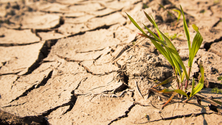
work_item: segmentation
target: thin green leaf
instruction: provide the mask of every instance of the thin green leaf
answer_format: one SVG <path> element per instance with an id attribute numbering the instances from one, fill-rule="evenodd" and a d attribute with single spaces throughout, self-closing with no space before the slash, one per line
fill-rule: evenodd
<path id="1" fill-rule="evenodd" d="M 166 44 L 155 35 L 149 28 L 144 25 L 144 26 L 148 31 L 151 35 L 153 35 L 155 39 L 150 39 L 148 36 L 147 39 L 148 37 L 157 49 L 159 51 L 160 51 L 161 54 L 168 60 L 170 64 L 174 67 L 173 62 L 170 56 L 168 51 L 163 48 L 160 44 L 155 41 L 158 41 L 159 42 L 166 47 Z"/>
<path id="2" fill-rule="evenodd" d="M 204 69 L 201 63 L 200 66 L 201 77 L 197 86 L 193 89 L 193 94 L 189 97 L 191 97 L 197 93 L 201 90 L 202 90 L 202 89 L 204 86 Z"/>
<path id="3" fill-rule="evenodd" d="M 201 90 L 202 90 L 203 86 L 204 88 L 204 83 L 199 82 L 197 86 L 195 87 L 193 91 L 194 91 L 192 95 L 189 97 L 191 97 L 197 93 Z"/>
<path id="4" fill-rule="evenodd" d="M 165 7 L 161 4 L 158 5 L 165 10 Z"/>
<path id="5" fill-rule="evenodd" d="M 171 59 L 163 47 L 158 43 L 154 40 L 151 40 L 151 41 L 160 53 L 171 63 L 169 64 L 173 64 Z"/>
<path id="6" fill-rule="evenodd" d="M 192 87 L 190 97 L 192 97 L 193 96 L 195 83 L 194 78 L 192 81 Z"/>
<path id="7" fill-rule="evenodd" d="M 204 71 L 203 64 L 201 63 L 199 64 L 201 75 L 200 82 L 203 83 L 204 83 Z"/>
<path id="8" fill-rule="evenodd" d="M 170 92 L 174 92 L 174 90 L 166 89 L 164 89 L 160 92 L 166 93 Z"/>
<path id="9" fill-rule="evenodd" d="M 183 82 L 184 81 L 185 73 L 184 71 L 181 76 L 181 82 Z"/>
<path id="10" fill-rule="evenodd" d="M 181 16 L 181 12 L 178 10 L 174 9 L 173 11 L 177 12 L 178 14 L 177 20 L 178 22 Z"/>
<path id="11" fill-rule="evenodd" d="M 200 33 L 198 32 L 197 32 L 194 38 L 192 43 L 192 47 L 189 53 L 189 60 L 188 64 L 189 62 L 189 67 L 192 67 L 193 60 L 196 55 L 196 54 L 198 51 L 202 43 L 203 39 Z"/>
<path id="12" fill-rule="evenodd" d="M 153 18 L 152 18 L 144 11 L 145 14 L 148 20 L 154 25 L 157 30 L 157 32 L 161 40 L 163 40 L 163 38 L 160 32 L 159 31 L 158 25 L 156 23 Z"/>
<path id="13" fill-rule="evenodd" d="M 156 85 L 155 87 L 166 84 L 170 82 L 174 79 L 175 79 L 175 76 L 172 76 L 168 78 L 162 82 Z"/>
<path id="14" fill-rule="evenodd" d="M 183 91 L 179 89 L 175 89 L 177 90 L 174 90 L 174 92 L 178 93 L 187 97 L 188 99 L 188 95 Z"/>
<path id="15" fill-rule="evenodd" d="M 160 32 L 164 38 L 166 42 L 166 44 L 167 44 L 169 48 L 169 53 L 170 51 L 173 56 L 175 60 L 176 58 L 176 60 L 180 65 L 185 73 L 187 79 L 189 79 L 187 73 L 186 69 L 181 59 L 181 58 L 178 53 L 175 47 L 169 39 L 160 31 Z M 179 66 L 178 69 L 176 70 L 179 70 Z"/>
<path id="16" fill-rule="evenodd" d="M 221 81 L 222 80 L 222 76 L 220 76 L 216 78 L 218 79 L 216 80 L 220 80 Z"/>
<path id="17" fill-rule="evenodd" d="M 126 13 L 128 17 L 131 21 L 143 34 L 143 35 L 147 35 L 142 29 L 141 27 L 140 29 L 140 27 L 131 16 Z"/>
<path id="18" fill-rule="evenodd" d="M 195 31 L 198 32 L 199 32 L 198 28 L 194 23 L 192 26 Z"/>
<path id="19" fill-rule="evenodd" d="M 155 25 L 155 24 L 151 17 L 144 11 L 144 13 L 148 20 L 154 25 Z"/>
<path id="20" fill-rule="evenodd" d="M 174 64 L 175 68 L 177 72 L 177 74 L 178 72 L 180 77 L 181 75 L 181 71 L 179 63 L 178 63 L 176 58 L 175 60 L 175 58 L 172 53 L 171 55 L 170 53 L 171 57 L 171 58 Z"/>
<path id="21" fill-rule="evenodd" d="M 222 106 L 222 102 L 221 102 L 217 100 L 212 99 L 212 101 L 213 101 L 218 104 Z"/>
<path id="22" fill-rule="evenodd" d="M 184 12 L 181 6 L 180 7 L 182 12 L 183 18 L 183 23 L 186 36 L 187 37 L 188 45 L 189 51 L 191 47 L 190 42 L 190 36 L 188 28 L 185 17 Z"/>
<path id="23" fill-rule="evenodd" d="M 175 17 L 174 16 L 171 12 L 167 11 L 168 15 L 170 15 L 171 17 Z"/>
<path id="24" fill-rule="evenodd" d="M 159 39 L 160 38 L 156 36 L 147 26 L 143 24 L 144 26 L 148 31 L 156 40 L 162 44 L 165 44 L 165 42 Z"/>

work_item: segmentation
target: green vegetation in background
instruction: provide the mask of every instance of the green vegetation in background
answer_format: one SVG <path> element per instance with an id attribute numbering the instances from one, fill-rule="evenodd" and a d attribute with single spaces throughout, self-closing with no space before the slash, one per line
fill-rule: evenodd
<path id="1" fill-rule="evenodd" d="M 213 88 L 211 92 L 214 93 L 218 93 L 216 94 L 221 93 L 222 95 L 222 89 L 219 89 L 216 87 L 217 88 Z M 217 79 L 219 82 L 220 80 L 222 85 L 222 76 L 219 76 Z"/>
<path id="2" fill-rule="evenodd" d="M 179 37 L 183 35 L 180 34 L 175 33 L 174 35 L 169 35 L 169 33 L 165 33 L 166 36 L 172 40 L 179 38 Z"/>

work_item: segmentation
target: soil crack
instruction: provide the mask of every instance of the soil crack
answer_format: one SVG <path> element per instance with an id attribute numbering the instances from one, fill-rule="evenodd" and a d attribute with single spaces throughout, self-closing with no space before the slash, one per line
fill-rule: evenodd
<path id="1" fill-rule="evenodd" d="M 114 72 L 118 72 L 120 70 L 112 70 L 108 72 L 100 73 L 95 73 L 93 72 L 87 67 L 82 64 L 81 63 L 80 61 L 79 66 L 83 67 L 86 71 L 86 72 L 91 74 L 94 75 L 101 76 L 108 75 Z"/>
<path id="2" fill-rule="evenodd" d="M 214 41 L 206 43 L 204 45 L 205 50 L 208 51 L 213 43 L 216 43 L 222 41 L 222 36 L 219 38 L 214 40 Z"/>
<path id="3" fill-rule="evenodd" d="M 52 46 L 53 46 L 57 43 L 58 39 L 55 39 L 46 41 L 45 42 L 39 53 L 38 59 L 28 68 L 28 71 L 23 75 L 27 75 L 30 74 L 41 65 L 41 62 L 47 57 L 51 50 Z"/>
<path id="4" fill-rule="evenodd" d="M 37 42 L 24 43 L 0 43 L 0 46 L 6 47 L 19 46 L 23 46 L 35 44 L 39 43 L 41 41 L 35 41 Z"/>
<path id="5" fill-rule="evenodd" d="M 117 118 L 113 120 L 109 123 L 107 124 L 110 125 L 114 122 L 126 117 L 128 117 L 128 115 L 131 110 L 136 104 L 134 103 L 127 109 L 129 110 L 125 111 L 125 115 L 120 116 Z"/>
<path id="6" fill-rule="evenodd" d="M 162 116 L 162 119 L 155 120 L 151 121 L 149 121 L 141 123 L 134 123 L 137 124 L 145 124 L 149 123 L 156 122 L 164 120 L 174 120 L 179 118 L 188 117 L 196 117 L 200 115 L 209 114 L 213 114 L 213 112 L 209 113 L 205 113 L 201 112 L 203 113 L 193 113 L 185 115 L 178 115 L 170 117 L 163 118 Z"/>
<path id="7" fill-rule="evenodd" d="M 53 72 L 53 71 L 54 70 L 50 71 L 48 75 L 36 86 L 36 84 L 35 84 L 24 92 L 23 94 L 19 96 L 15 99 L 14 99 L 9 103 L 13 103 L 11 102 L 18 100 L 20 98 L 25 96 L 30 92 L 35 89 L 39 88 L 40 86 L 44 86 L 51 77 Z"/>

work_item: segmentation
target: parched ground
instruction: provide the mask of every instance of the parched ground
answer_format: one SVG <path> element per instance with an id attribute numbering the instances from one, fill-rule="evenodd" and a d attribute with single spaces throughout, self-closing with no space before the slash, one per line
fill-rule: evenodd
<path id="1" fill-rule="evenodd" d="M 159 82 L 164 80 L 172 75 L 172 69 L 168 62 L 159 53 L 149 40 L 142 38 L 136 34 L 140 32 L 130 21 L 127 17 L 126 13 L 130 14 L 142 27 L 142 22 L 154 31 L 153 27 L 146 18 L 143 12 L 144 11 L 153 16 L 158 24 L 160 29 L 172 39 L 186 65 L 188 58 L 188 51 L 186 38 L 183 28 L 182 18 L 177 21 L 177 14 L 173 9 L 178 9 L 182 6 L 188 23 L 188 27 L 190 32 L 191 40 L 194 38 L 195 33 L 191 25 L 196 23 L 203 38 L 203 43 L 195 58 L 191 76 L 195 79 L 199 77 L 199 69 L 198 64 L 201 60 L 204 66 L 206 79 L 205 88 L 199 93 L 209 99 L 213 99 L 222 101 L 222 97 L 221 93 L 213 93 L 211 89 L 217 87 L 222 90 L 221 82 L 216 79 L 222 75 L 222 0 L 0 0 L 0 118 L 0 124 L 14 124 L 65 125 L 113 125 L 158 124 L 165 125 L 192 124 L 217 125 L 222 124 L 221 107 L 213 105 L 207 100 L 203 99 L 200 106 L 194 99 L 187 103 L 178 102 L 176 98 L 162 110 L 161 107 L 170 97 L 156 93 L 148 95 L 148 90 Z M 159 88 L 165 88 L 171 85 L 167 85 Z"/>

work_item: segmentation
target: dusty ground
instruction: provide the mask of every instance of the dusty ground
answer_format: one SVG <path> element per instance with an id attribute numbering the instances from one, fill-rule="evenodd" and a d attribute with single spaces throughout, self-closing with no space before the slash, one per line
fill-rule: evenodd
<path id="1" fill-rule="evenodd" d="M 36 124 L 69 125 L 110 124 L 114 125 L 125 124 L 129 125 L 140 124 L 203 124 L 205 125 L 222 124 L 222 116 L 220 115 L 219 106 L 217 111 L 210 110 L 208 101 L 202 100 L 202 106 L 198 105 L 195 99 L 190 101 L 194 103 L 181 103 L 177 102 L 171 103 L 161 110 L 161 107 L 167 99 L 157 94 L 154 94 L 147 98 L 148 89 L 156 84 L 156 80 L 161 81 L 172 75 L 172 69 L 163 57 L 157 51 L 153 46 L 150 41 L 137 36 L 138 31 L 126 16 L 126 12 L 132 16 L 140 25 L 144 23 L 152 29 L 151 25 L 146 19 L 143 13 L 145 11 L 154 17 L 162 31 L 170 36 L 178 33 L 178 37 L 173 41 L 184 61 L 187 62 L 188 52 L 186 40 L 182 24 L 182 18 L 175 27 L 176 18 L 171 16 L 167 16 L 168 10 L 177 16 L 172 10 L 177 9 L 182 5 L 188 22 L 191 38 L 192 40 L 195 34 L 191 26 L 193 24 L 197 25 L 204 39 L 203 43 L 196 57 L 191 76 L 198 79 L 199 69 L 197 62 L 202 61 L 204 66 L 206 79 L 209 83 L 200 93 L 204 96 L 222 100 L 222 95 L 210 92 L 215 86 L 222 88 L 217 79 L 218 76 L 222 76 L 222 0 L 216 0 L 100 0 L 27 0 L 0 0 L 0 102 L 0 124 Z M 161 8 L 159 4 L 163 5 L 165 9 Z M 132 44 L 134 41 L 136 45 Z"/>

